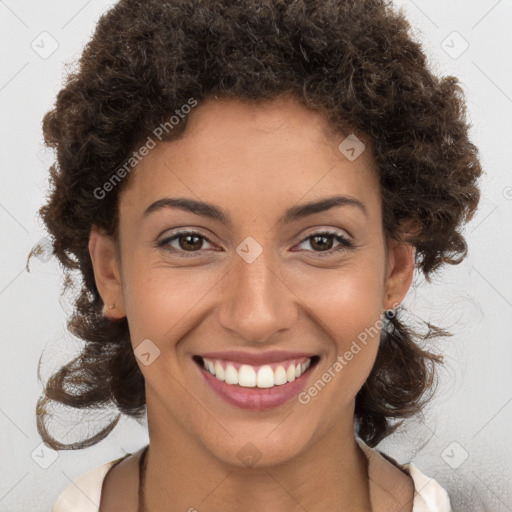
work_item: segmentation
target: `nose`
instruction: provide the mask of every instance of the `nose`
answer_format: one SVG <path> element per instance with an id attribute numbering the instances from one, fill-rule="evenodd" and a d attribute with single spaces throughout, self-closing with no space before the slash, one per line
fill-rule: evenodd
<path id="1" fill-rule="evenodd" d="M 233 266 L 223 280 L 222 289 L 222 301 L 218 308 L 218 321 L 224 329 L 231 331 L 231 334 L 236 334 L 236 338 L 262 344 L 269 342 L 276 334 L 290 329 L 297 320 L 298 316 L 298 299 L 283 276 L 275 260 L 269 255 L 270 251 L 264 250 L 260 256 L 253 262 L 249 263 L 236 254 Z"/>

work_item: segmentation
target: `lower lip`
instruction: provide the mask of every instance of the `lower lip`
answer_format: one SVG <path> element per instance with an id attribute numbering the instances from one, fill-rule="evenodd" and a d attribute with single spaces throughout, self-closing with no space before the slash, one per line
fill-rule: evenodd
<path id="1" fill-rule="evenodd" d="M 310 371 L 313 365 L 310 366 L 306 372 L 292 382 L 270 388 L 246 387 L 228 384 L 215 378 L 212 374 L 203 367 L 194 362 L 199 369 L 209 387 L 228 403 L 242 409 L 257 410 L 266 410 L 278 407 L 289 401 L 301 392 L 305 386 L 309 377 Z"/>

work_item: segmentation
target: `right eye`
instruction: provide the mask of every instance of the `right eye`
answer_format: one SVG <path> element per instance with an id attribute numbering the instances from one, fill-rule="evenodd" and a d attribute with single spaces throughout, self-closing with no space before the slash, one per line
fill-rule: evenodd
<path id="1" fill-rule="evenodd" d="M 158 242 L 157 246 L 162 248 L 163 250 L 175 253 L 180 256 L 189 257 L 182 253 L 192 253 L 199 252 L 202 248 L 204 240 L 211 244 L 208 238 L 195 231 L 182 230 L 175 233 Z M 172 242 L 177 242 L 177 245 L 172 245 Z"/>

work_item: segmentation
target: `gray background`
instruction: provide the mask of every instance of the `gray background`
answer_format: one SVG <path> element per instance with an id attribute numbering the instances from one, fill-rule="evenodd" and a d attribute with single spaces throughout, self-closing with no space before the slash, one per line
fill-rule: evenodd
<path id="1" fill-rule="evenodd" d="M 512 189 L 510 123 L 512 111 L 512 0 L 402 0 L 394 3 L 404 9 L 436 73 L 456 75 L 462 83 L 468 104 L 472 141 L 480 148 L 482 163 L 486 173 L 482 181 L 482 198 L 477 216 L 466 228 L 469 256 L 461 265 L 446 268 L 430 286 L 418 277 L 405 303 L 418 317 L 452 329 L 454 336 L 440 343 L 440 348 L 447 358 L 435 399 L 422 417 L 408 423 L 378 447 L 401 462 L 413 461 L 422 471 L 440 482 L 450 493 L 454 511 L 512 511 L 512 431 L 512 342 L 509 323 L 512 316 Z M 0 305 L 2 333 L 0 367 L 0 509 L 7 512 L 48 511 L 62 489 L 83 472 L 147 444 L 146 426 L 124 418 L 109 438 L 87 450 L 53 452 L 43 447 L 36 429 L 34 408 L 42 387 L 37 377 L 38 360 L 43 352 L 41 377 L 45 379 L 76 350 L 77 342 L 66 330 L 66 320 L 72 309 L 69 296 L 60 296 L 61 273 L 55 258 L 33 258 L 29 274 L 25 268 L 28 252 L 47 235 L 36 213 L 44 199 L 51 155 L 42 149 L 41 118 L 51 108 L 66 73 L 65 64 L 78 56 L 94 29 L 98 17 L 114 2 L 103 0 L 20 1 L 0 0 L 0 93 L 2 157 L 0 179 L 0 222 L 3 246 L 0 255 Z M 109 412 L 86 419 L 85 426 L 93 428 L 111 417 Z M 65 428 L 68 432 L 78 418 L 71 416 Z"/>

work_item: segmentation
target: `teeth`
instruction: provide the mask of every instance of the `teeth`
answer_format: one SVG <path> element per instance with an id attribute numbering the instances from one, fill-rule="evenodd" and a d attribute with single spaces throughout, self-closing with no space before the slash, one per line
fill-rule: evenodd
<path id="1" fill-rule="evenodd" d="M 224 370 L 222 366 L 219 362 L 216 362 L 215 365 L 215 375 L 218 380 L 224 381 L 225 379 Z"/>
<path id="2" fill-rule="evenodd" d="M 204 360 L 207 370 L 213 375 L 215 375 L 215 367 L 212 361 L 206 359 Z"/>
<path id="3" fill-rule="evenodd" d="M 226 369 L 225 376 L 225 382 L 229 384 L 238 384 L 239 380 L 239 374 L 238 372 L 233 365 L 229 364 L 228 364 Z"/>
<path id="4" fill-rule="evenodd" d="M 272 369 L 269 365 L 266 365 L 261 367 L 258 371 L 257 376 L 257 387 L 262 388 L 268 388 L 273 387 L 275 383 L 274 380 L 274 373 Z"/>
<path id="5" fill-rule="evenodd" d="M 239 372 L 239 385 L 245 387 L 256 387 L 256 373 L 253 367 L 248 365 L 241 365 Z"/>
<path id="6" fill-rule="evenodd" d="M 276 369 L 274 373 L 274 381 L 275 385 L 279 385 L 286 384 L 288 381 L 286 372 L 283 366 L 279 365 Z"/>
<path id="7" fill-rule="evenodd" d="M 273 369 L 271 365 L 266 365 L 256 368 L 246 364 L 242 364 L 238 370 L 234 364 L 218 361 L 203 358 L 203 362 L 206 369 L 219 380 L 224 381 L 228 384 L 237 385 L 244 387 L 270 388 L 292 382 L 303 374 L 309 367 L 311 363 L 311 358 L 304 362 L 291 361 L 287 363 L 280 364 Z"/>

